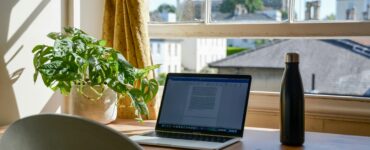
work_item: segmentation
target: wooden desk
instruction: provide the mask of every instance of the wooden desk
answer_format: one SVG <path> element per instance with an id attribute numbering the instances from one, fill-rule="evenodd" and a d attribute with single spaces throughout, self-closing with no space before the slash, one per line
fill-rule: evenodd
<path id="1" fill-rule="evenodd" d="M 279 130 L 275 129 L 259 128 L 255 128 L 245 127 L 244 137 L 241 141 L 230 146 L 225 148 L 227 150 L 299 150 L 303 149 L 308 150 L 370 150 L 370 137 L 333 134 L 310 132 L 306 132 L 305 138 L 305 142 L 303 147 L 294 147 L 284 146 L 280 144 L 279 137 Z M 149 131 L 154 130 L 155 121 L 146 121 L 143 123 L 139 123 L 133 120 L 118 120 L 108 125 L 110 127 L 129 136 L 140 134 Z M 148 146 L 143 146 L 144 149 L 153 150 L 173 150 L 176 148 L 171 148 Z M 0 137 L 6 128 L 7 127 L 0 127 Z"/>
<path id="2" fill-rule="evenodd" d="M 292 150 L 299 150 L 303 149 L 308 150 L 370 150 L 370 137 L 332 134 L 312 132 L 306 132 L 305 137 L 305 141 L 304 146 L 300 147 L 294 147 L 284 146 L 280 144 L 279 135 L 279 130 L 275 129 L 259 128 L 254 128 L 246 127 L 244 133 L 244 137 L 241 141 L 230 146 L 225 148 L 227 150 Z M 153 130 L 155 125 L 155 121 L 146 121 L 142 124 L 131 120 L 117 120 L 111 124 L 107 125 L 129 136 L 134 135 Z M 155 150 L 164 149 L 169 150 L 175 148 L 169 148 L 148 146 L 144 146 L 143 145 L 144 149 Z"/>

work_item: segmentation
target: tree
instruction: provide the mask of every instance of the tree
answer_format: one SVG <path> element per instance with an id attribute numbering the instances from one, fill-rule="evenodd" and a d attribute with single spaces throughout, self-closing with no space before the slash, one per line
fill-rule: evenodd
<path id="1" fill-rule="evenodd" d="M 235 7 L 238 4 L 242 4 L 246 8 L 249 13 L 253 13 L 258 10 L 262 10 L 264 7 L 263 1 L 261 0 L 225 0 L 221 3 L 220 7 L 220 11 L 224 13 L 234 13 Z"/>
<path id="2" fill-rule="evenodd" d="M 246 8 L 249 11 L 247 12 L 253 13 L 258 10 L 262 10 L 264 7 L 263 1 L 261 0 L 245 0 L 244 4 Z"/>
<path id="3" fill-rule="evenodd" d="M 175 6 L 167 4 L 162 4 L 156 9 L 161 13 L 166 12 L 175 13 L 176 11 L 176 10 Z"/>
<path id="4" fill-rule="evenodd" d="M 266 44 L 267 42 L 267 40 L 263 39 L 256 39 L 254 42 L 255 46 L 258 47 L 259 47 Z"/>
<path id="5" fill-rule="evenodd" d="M 326 15 L 325 20 L 335 20 L 336 18 L 337 17 L 333 14 L 331 14 L 327 16 Z"/>

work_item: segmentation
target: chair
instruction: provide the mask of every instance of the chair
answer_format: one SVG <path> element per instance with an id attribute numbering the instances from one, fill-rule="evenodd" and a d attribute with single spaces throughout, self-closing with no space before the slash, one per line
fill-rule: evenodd
<path id="1" fill-rule="evenodd" d="M 0 150 L 135 150 L 142 149 L 139 145 L 133 142 L 126 136 L 110 128 L 98 123 L 86 119 L 73 116 L 50 114 L 43 114 L 27 117 L 19 120 L 11 124 L 0 139 Z"/>

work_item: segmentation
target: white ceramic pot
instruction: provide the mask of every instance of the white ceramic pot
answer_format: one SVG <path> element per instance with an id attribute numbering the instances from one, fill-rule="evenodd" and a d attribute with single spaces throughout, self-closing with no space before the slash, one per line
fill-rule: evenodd
<path id="1" fill-rule="evenodd" d="M 104 88 L 100 86 L 91 86 L 87 85 L 79 86 L 76 85 L 72 87 L 69 98 L 69 109 L 68 113 L 74 115 L 80 116 L 100 122 L 100 123 L 107 124 L 115 120 L 117 116 L 117 95 L 115 91 L 106 86 Z M 97 94 L 102 92 L 102 95 Z"/>

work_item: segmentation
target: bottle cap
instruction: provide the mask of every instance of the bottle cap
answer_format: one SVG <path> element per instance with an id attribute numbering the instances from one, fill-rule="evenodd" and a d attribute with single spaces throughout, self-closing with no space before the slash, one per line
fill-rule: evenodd
<path id="1" fill-rule="evenodd" d="M 298 63 L 299 61 L 299 54 L 297 53 L 287 53 L 285 57 L 285 62 L 288 63 Z"/>

